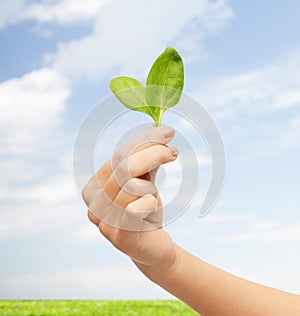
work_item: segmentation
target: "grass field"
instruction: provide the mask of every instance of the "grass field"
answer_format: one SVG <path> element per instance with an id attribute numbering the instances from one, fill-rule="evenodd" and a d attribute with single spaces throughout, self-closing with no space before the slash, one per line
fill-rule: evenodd
<path id="1" fill-rule="evenodd" d="M 199 315 L 179 301 L 173 300 L 63 300 L 32 300 L 9 300 L 7 301 L 0 301 L 0 315 L 3 316 L 136 316 L 140 315 L 145 316 L 165 316 L 170 315 L 174 316 L 185 315 L 183 316 Z"/>

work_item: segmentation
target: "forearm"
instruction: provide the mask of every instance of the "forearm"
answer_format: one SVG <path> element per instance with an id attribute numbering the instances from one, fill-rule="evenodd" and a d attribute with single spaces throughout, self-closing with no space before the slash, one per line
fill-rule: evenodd
<path id="1" fill-rule="evenodd" d="M 300 315 L 300 296 L 281 291 L 254 283 L 238 277 L 217 268 L 205 262 L 176 246 L 176 260 L 172 266 L 167 270 L 161 271 L 159 267 L 151 268 L 137 264 L 138 268 L 150 279 L 184 302 L 203 315 L 210 316 L 241 316 L 255 316 L 262 315 L 267 316 L 296 315 Z"/>

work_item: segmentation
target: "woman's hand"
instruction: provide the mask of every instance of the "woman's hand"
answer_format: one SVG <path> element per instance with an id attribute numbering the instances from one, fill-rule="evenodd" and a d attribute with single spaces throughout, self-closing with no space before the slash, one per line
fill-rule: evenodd
<path id="1" fill-rule="evenodd" d="M 167 126 L 156 127 L 152 125 L 146 132 L 123 147 L 110 159 L 106 162 L 90 180 L 85 187 L 82 194 L 84 200 L 89 207 L 88 216 L 91 221 L 99 227 L 101 233 L 118 249 L 129 256 L 138 266 L 153 267 L 158 265 L 160 269 L 169 268 L 176 259 L 175 246 L 169 235 L 162 228 L 162 206 L 160 198 L 154 183 L 156 171 L 160 165 L 175 160 L 178 153 L 177 149 L 165 145 L 174 137 L 174 129 Z"/>

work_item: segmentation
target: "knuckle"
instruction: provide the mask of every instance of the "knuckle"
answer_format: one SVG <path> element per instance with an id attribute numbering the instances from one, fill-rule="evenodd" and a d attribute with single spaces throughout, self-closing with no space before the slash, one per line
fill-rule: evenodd
<path id="1" fill-rule="evenodd" d="M 113 244 L 114 244 L 113 241 L 114 233 L 114 229 L 105 223 L 101 221 L 98 225 L 98 228 L 101 234 L 109 241 Z"/>
<path id="2" fill-rule="evenodd" d="M 156 187 L 155 186 L 152 182 L 142 179 L 138 178 L 131 178 L 124 184 L 123 189 L 123 190 L 132 195 L 137 196 L 142 196 L 149 193 L 152 194 L 156 193 L 157 191 Z"/>
<path id="3" fill-rule="evenodd" d="M 147 199 L 147 207 L 148 205 L 149 210 L 153 210 L 157 208 L 157 200 L 152 194 L 148 194 L 148 195 L 143 198 L 146 199 Z"/>
<path id="4" fill-rule="evenodd" d="M 98 179 L 100 183 L 105 179 L 109 177 L 111 173 L 112 167 L 112 159 L 108 159 L 97 172 L 96 174 Z"/>
<path id="5" fill-rule="evenodd" d="M 101 233 L 102 234 L 105 236 L 105 224 L 103 222 L 99 222 L 98 226 L 99 230 Z"/>
<path id="6" fill-rule="evenodd" d="M 101 233 L 102 234 L 106 237 L 105 229 L 106 225 L 102 222 L 101 221 L 98 225 L 99 230 Z"/>
<path id="7" fill-rule="evenodd" d="M 91 202 L 95 193 L 95 191 L 99 190 L 100 186 L 98 179 L 98 177 L 94 175 L 94 176 L 91 177 L 84 187 L 81 193 L 83 199 L 86 204 L 89 205 Z"/>
<path id="8" fill-rule="evenodd" d="M 116 152 L 111 159 L 111 163 L 113 170 L 123 159 L 122 153 L 120 151 L 120 150 Z"/>
<path id="9" fill-rule="evenodd" d="M 90 203 L 91 197 L 91 191 L 92 183 L 94 179 L 94 177 L 92 177 L 86 184 L 83 189 L 81 193 L 82 197 L 84 201 L 87 205 Z"/>
<path id="10" fill-rule="evenodd" d="M 157 208 L 157 199 L 151 194 L 147 194 L 128 204 L 125 210 L 129 213 L 133 214 L 134 215 L 135 213 L 135 216 L 143 218 L 144 214 L 145 213 L 149 213 L 147 212 L 152 211 Z"/>
<path id="11" fill-rule="evenodd" d="M 89 197 L 88 193 L 87 186 L 85 186 L 82 191 L 81 194 L 82 197 L 85 203 L 88 204 L 88 195 Z"/>
<path id="12" fill-rule="evenodd" d="M 130 203 L 126 206 L 125 211 L 131 213 L 133 213 L 137 211 L 136 205 L 135 204 L 137 203 L 132 203 L 134 202 Z"/>
<path id="13" fill-rule="evenodd" d="M 118 184 L 121 188 L 123 186 L 126 181 L 130 178 L 130 174 L 128 168 L 128 164 L 127 160 L 122 160 L 114 169 L 112 174 L 114 179 Z"/>
<path id="14" fill-rule="evenodd" d="M 129 168 L 128 161 L 129 160 L 125 159 L 123 160 L 116 166 L 115 170 L 117 173 L 119 175 L 123 177 L 128 177 L 129 175 Z"/>
<path id="15" fill-rule="evenodd" d="M 91 222 L 96 225 L 98 226 L 100 223 L 100 221 L 89 209 L 87 214 L 88 218 L 90 221 Z"/>

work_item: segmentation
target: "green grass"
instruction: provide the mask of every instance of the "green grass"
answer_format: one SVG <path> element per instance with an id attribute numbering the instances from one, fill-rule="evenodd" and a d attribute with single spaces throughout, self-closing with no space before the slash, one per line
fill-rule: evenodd
<path id="1" fill-rule="evenodd" d="M 199 315 L 181 302 L 176 300 L 56 300 L 8 300 L 6 301 L 0 301 L 0 315 L 3 316 L 136 316 L 140 315 L 145 316 L 165 316 L 169 315 L 176 316 L 182 315 L 186 316 Z"/>

